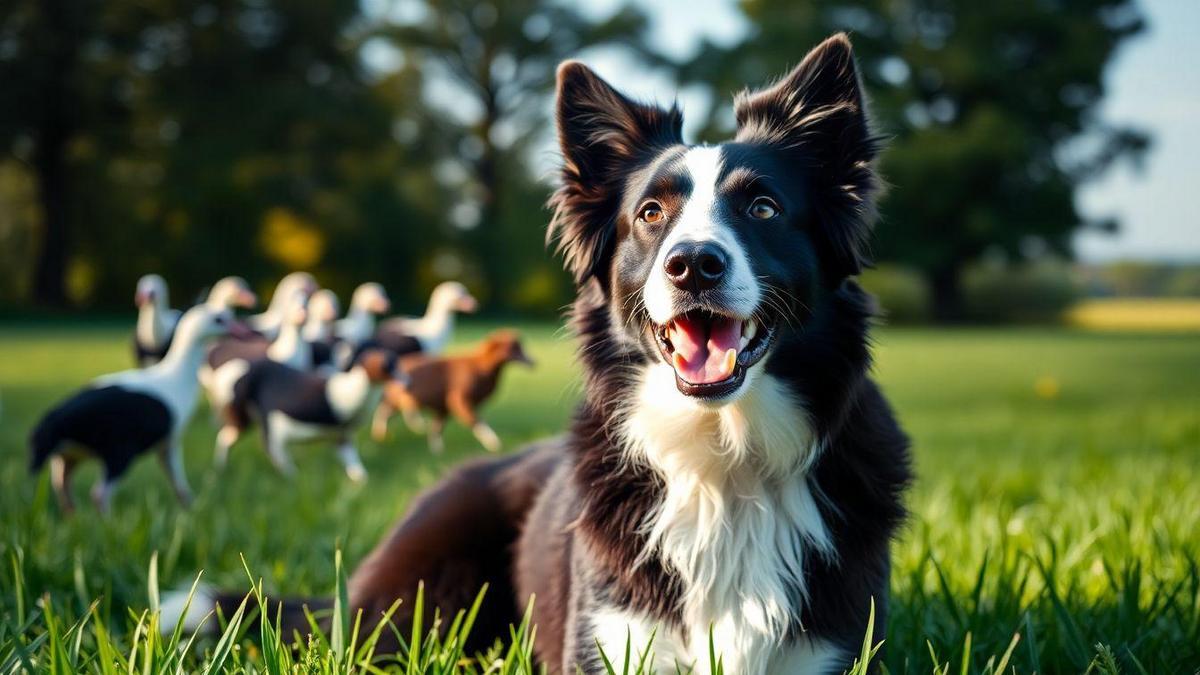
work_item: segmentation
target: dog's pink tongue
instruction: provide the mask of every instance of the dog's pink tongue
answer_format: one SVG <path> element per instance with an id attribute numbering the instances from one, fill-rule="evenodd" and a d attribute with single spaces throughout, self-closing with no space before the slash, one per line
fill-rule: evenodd
<path id="1" fill-rule="evenodd" d="M 672 357 L 672 362 L 678 376 L 689 383 L 702 384 L 718 382 L 729 378 L 735 369 L 737 352 L 741 335 L 741 321 L 725 318 L 717 318 L 709 322 L 685 317 L 675 319 L 669 336 L 675 351 Z"/>

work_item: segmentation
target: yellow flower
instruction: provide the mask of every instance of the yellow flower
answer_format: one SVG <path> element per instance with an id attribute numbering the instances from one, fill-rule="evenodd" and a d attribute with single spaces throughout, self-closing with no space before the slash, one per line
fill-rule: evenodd
<path id="1" fill-rule="evenodd" d="M 1040 398 L 1048 400 L 1054 399 L 1058 397 L 1061 390 L 1061 386 L 1058 379 L 1049 375 L 1043 375 L 1035 380 L 1034 385 L 1034 392 Z"/>

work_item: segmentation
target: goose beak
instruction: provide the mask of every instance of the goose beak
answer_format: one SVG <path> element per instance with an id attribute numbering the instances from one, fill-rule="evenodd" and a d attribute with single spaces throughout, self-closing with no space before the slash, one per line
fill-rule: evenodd
<path id="1" fill-rule="evenodd" d="M 252 309 L 256 307 L 258 303 L 257 295 L 248 289 L 245 289 L 240 291 L 235 297 L 233 304 L 237 307 L 248 309 Z"/>

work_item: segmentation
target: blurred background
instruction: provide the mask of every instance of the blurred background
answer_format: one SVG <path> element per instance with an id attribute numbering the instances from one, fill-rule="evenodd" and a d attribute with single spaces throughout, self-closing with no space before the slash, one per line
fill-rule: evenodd
<path id="1" fill-rule="evenodd" d="M 401 309 L 419 310 L 435 282 L 463 279 L 492 315 L 552 315 L 571 299 L 570 281 L 543 246 L 547 197 L 557 159 L 550 116 L 554 68 L 562 58 L 580 58 L 636 97 L 683 103 L 689 140 L 719 140 L 732 130 L 731 93 L 779 75 L 825 35 L 851 32 L 879 128 L 892 139 L 881 168 L 891 185 L 874 249 L 878 267 L 864 276 L 894 323 L 938 321 L 1200 324 L 1194 299 L 1200 296 L 1200 215 L 1178 205 L 1200 181 L 1200 62 L 1193 38 L 1200 25 L 1200 3 L 1178 0 L 1021 0 L 1000 3 L 942 0 L 632 2 L 349 0 L 5 0 L 0 24 L 0 316 L 21 317 L 72 310 L 128 313 L 137 276 L 156 271 L 169 278 L 177 306 L 224 274 L 241 274 L 263 293 L 286 270 L 309 270 L 342 295 L 364 278 L 383 282 Z"/>

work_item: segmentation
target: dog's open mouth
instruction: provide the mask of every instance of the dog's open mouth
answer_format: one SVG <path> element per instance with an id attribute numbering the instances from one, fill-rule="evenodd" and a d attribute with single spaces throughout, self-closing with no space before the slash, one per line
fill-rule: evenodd
<path id="1" fill-rule="evenodd" d="M 762 359 L 770 348 L 774 335 L 773 326 L 755 318 L 741 319 L 705 310 L 693 310 L 675 317 L 665 324 L 655 327 L 655 336 L 664 359 L 674 368 L 677 388 L 685 395 L 708 399 L 722 398 L 736 391 L 744 381 L 747 370 Z"/>

